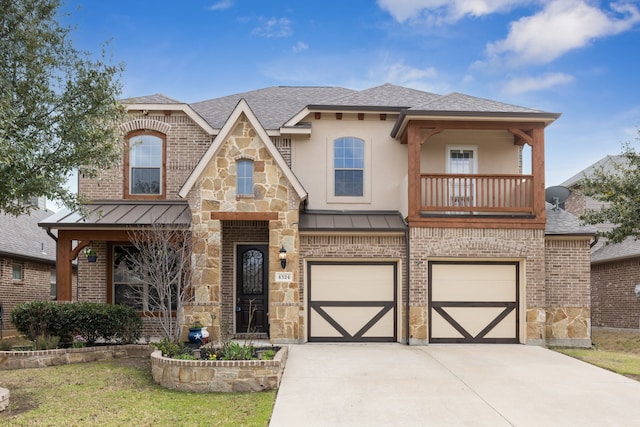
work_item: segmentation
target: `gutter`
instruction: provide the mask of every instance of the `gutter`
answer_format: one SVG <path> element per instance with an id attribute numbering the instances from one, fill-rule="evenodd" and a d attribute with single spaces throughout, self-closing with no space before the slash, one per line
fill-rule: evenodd
<path id="1" fill-rule="evenodd" d="M 51 232 L 51 227 L 47 227 L 46 229 L 46 233 L 57 243 L 58 242 L 58 238 Z"/>

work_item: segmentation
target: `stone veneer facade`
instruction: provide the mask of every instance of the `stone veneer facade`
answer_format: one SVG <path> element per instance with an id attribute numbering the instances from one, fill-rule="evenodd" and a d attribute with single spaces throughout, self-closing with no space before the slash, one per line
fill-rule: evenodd
<path id="1" fill-rule="evenodd" d="M 193 265 L 194 301 L 186 306 L 181 321 L 187 325 L 197 319 L 208 327 L 213 337 L 220 337 L 224 332 L 220 324 L 233 318 L 231 314 L 222 311 L 221 296 L 233 292 L 233 279 L 225 269 L 224 222 L 230 231 L 234 221 L 233 214 L 237 213 L 238 221 L 244 221 L 242 214 L 251 213 L 276 215 L 277 219 L 266 220 L 263 235 L 269 246 L 269 308 L 270 336 L 273 342 L 279 343 L 300 342 L 299 297 L 299 276 L 295 270 L 293 281 L 289 283 L 275 282 L 275 271 L 281 271 L 278 255 L 281 245 L 286 248 L 289 267 L 298 265 L 299 243 L 297 232 L 300 201 L 277 163 L 246 117 L 242 114 L 233 130 L 214 155 L 187 197 L 192 211 L 192 229 L 195 242 Z M 254 195 L 249 197 L 236 195 L 236 162 L 240 159 L 251 159 L 254 163 Z M 219 219 L 223 214 L 225 219 Z"/>

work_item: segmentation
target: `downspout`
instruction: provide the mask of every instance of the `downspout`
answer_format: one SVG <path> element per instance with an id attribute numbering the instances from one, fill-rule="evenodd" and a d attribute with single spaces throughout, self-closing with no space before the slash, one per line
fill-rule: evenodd
<path id="1" fill-rule="evenodd" d="M 49 227 L 47 227 L 46 232 L 56 243 L 58 242 L 58 238 L 51 232 L 51 228 Z"/>

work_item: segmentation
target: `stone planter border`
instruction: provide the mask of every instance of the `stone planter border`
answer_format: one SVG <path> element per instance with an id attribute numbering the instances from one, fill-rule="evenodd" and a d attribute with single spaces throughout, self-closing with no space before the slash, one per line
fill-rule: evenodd
<path id="1" fill-rule="evenodd" d="M 0 370 L 6 370 L 47 367 L 112 359 L 126 357 L 149 357 L 153 349 L 149 345 L 130 344 L 128 345 L 118 345 L 76 348 L 29 351 L 0 351 Z"/>
<path id="2" fill-rule="evenodd" d="M 280 383 L 288 355 L 288 346 L 282 346 L 273 360 L 212 361 L 204 360 L 180 360 L 163 357 L 160 350 L 154 351 L 151 355 L 152 374 L 155 382 L 166 388 L 200 393 L 209 392 L 252 392 L 276 389 Z"/>

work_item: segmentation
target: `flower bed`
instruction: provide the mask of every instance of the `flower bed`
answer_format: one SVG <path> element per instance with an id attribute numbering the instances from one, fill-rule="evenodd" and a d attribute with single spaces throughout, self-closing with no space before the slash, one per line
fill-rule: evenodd
<path id="1" fill-rule="evenodd" d="M 148 357 L 153 349 L 147 345 L 129 344 L 127 345 L 111 345 L 80 348 L 72 348 L 45 350 L 29 351 L 0 351 L 0 370 L 5 370 L 46 367 L 103 360 L 124 357 Z"/>
<path id="2" fill-rule="evenodd" d="M 155 382 L 166 388 L 195 392 L 251 392 L 275 389 L 280 383 L 288 355 L 288 347 L 283 345 L 272 360 L 182 360 L 163 357 L 160 350 L 154 351 L 151 355 L 152 375 Z"/>

